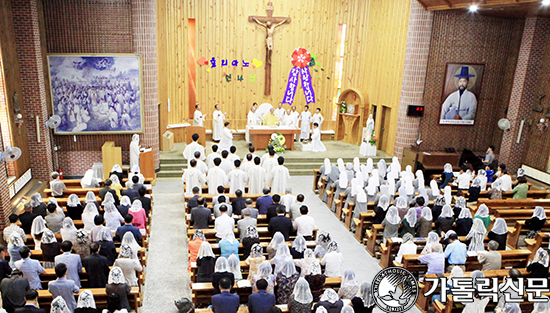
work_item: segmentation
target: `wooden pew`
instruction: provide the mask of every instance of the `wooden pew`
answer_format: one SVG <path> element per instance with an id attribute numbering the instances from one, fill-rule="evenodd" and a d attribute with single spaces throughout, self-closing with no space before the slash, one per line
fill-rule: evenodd
<path id="1" fill-rule="evenodd" d="M 343 211 L 344 219 L 344 226 L 349 230 L 351 230 L 351 224 L 354 208 L 355 210 L 355 202 L 348 202 L 348 206 L 347 208 L 342 210 Z"/>
<path id="2" fill-rule="evenodd" d="M 365 230 L 370 226 L 367 222 L 367 220 L 371 220 L 373 212 L 372 212 L 366 211 L 368 212 L 361 212 L 359 218 L 355 218 L 354 217 L 353 222 L 355 225 L 355 232 L 354 237 L 361 243 L 363 242 L 363 238 L 365 233 Z"/>
<path id="3" fill-rule="evenodd" d="M 539 232 L 541 233 L 537 233 L 536 237 L 533 239 L 525 239 L 525 242 L 528 250 L 532 252 L 530 259 L 531 260 L 533 259 L 537 250 L 542 247 L 542 248 L 547 249 L 550 239 L 550 234 L 546 232 Z"/>
<path id="4" fill-rule="evenodd" d="M 332 204 L 334 199 L 334 194 L 336 191 L 336 187 L 332 186 L 334 185 L 329 185 L 331 186 L 328 186 L 328 190 L 325 191 L 327 195 L 327 203 L 326 203 L 329 209 L 331 209 L 332 208 Z"/>
<path id="5" fill-rule="evenodd" d="M 199 309 L 195 308 L 194 311 L 196 313 L 214 313 L 211 308 L 205 308 Z M 288 305 L 284 304 L 278 304 L 280 305 L 276 305 L 283 313 L 287 313 L 289 312 Z M 237 312 L 238 313 L 249 313 L 248 306 L 240 306 Z"/>
<path id="6" fill-rule="evenodd" d="M 516 209 L 525 208 L 533 208 L 536 206 L 541 206 L 545 208 L 550 208 L 550 199 L 479 199 L 477 203 L 478 208 L 481 204 L 485 204 L 489 208 L 490 214 L 495 214 L 496 209 L 507 208 L 512 208 Z"/>
<path id="7" fill-rule="evenodd" d="M 257 229 L 260 237 L 260 241 L 271 241 L 271 235 L 267 227 L 258 227 Z M 215 235 L 216 233 L 214 229 L 202 229 L 208 242 L 212 243 L 216 242 L 216 238 Z M 192 239 L 195 229 L 188 229 L 188 241 L 192 240 Z M 317 237 L 318 228 L 316 227 L 313 232 L 313 238 Z M 238 229 L 234 229 L 235 237 L 238 237 Z M 290 238 L 291 241 L 294 240 L 295 236 L 291 235 Z M 264 239 L 266 240 L 261 240 Z"/>
<path id="8" fill-rule="evenodd" d="M 313 183 L 313 187 L 312 189 L 314 193 L 318 188 L 318 184 L 321 177 L 320 169 L 313 169 L 314 176 Z"/>
<path id="9" fill-rule="evenodd" d="M 102 309 L 107 307 L 107 294 L 104 288 L 87 288 L 92 292 L 97 308 Z M 53 301 L 53 297 L 51 293 L 47 290 L 38 290 L 38 296 L 39 307 L 49 312 L 51 307 L 51 302 Z M 140 292 L 139 287 L 132 287 L 130 292 L 128 295 L 128 299 L 131 308 L 137 311 L 141 303 L 143 298 Z M 76 298 L 81 293 L 75 293 Z M 80 292 L 81 292 L 86 289 L 81 289 Z"/>
<path id="10" fill-rule="evenodd" d="M 376 246 L 376 241 L 379 236 L 382 236 L 384 227 L 380 224 L 374 224 L 371 229 L 367 230 L 366 233 L 366 237 L 367 237 L 363 242 L 367 241 L 366 242 L 367 247 L 366 248 L 370 255 L 374 257 L 375 257 L 376 250 L 377 244 Z"/>
<path id="11" fill-rule="evenodd" d="M 62 181 L 64 182 L 67 188 L 77 187 L 81 187 L 81 179 L 63 179 Z M 154 186 L 155 184 L 155 180 L 157 180 L 153 177 L 145 177 L 144 184 L 150 184 Z M 128 179 L 126 176 L 122 181 L 121 184 L 124 186 Z M 102 180 L 98 183 L 103 186 L 103 184 Z"/>
<path id="12" fill-rule="evenodd" d="M 63 193 L 63 198 L 67 197 L 72 194 L 75 194 L 80 196 L 84 196 L 90 191 L 94 192 L 95 195 L 99 195 L 99 190 L 102 188 L 67 188 Z M 48 196 L 52 196 L 51 191 L 51 189 L 45 189 L 44 191 Z M 146 194 L 152 194 L 152 189 L 150 188 L 146 188 Z"/>
<path id="13" fill-rule="evenodd" d="M 257 217 L 257 227 L 268 227 L 267 216 L 265 215 L 259 214 Z M 192 228 L 191 223 L 191 217 L 190 213 L 188 214 L 186 214 L 186 224 L 188 229 L 190 229 Z M 209 225 L 209 228 L 214 228 L 214 224 L 210 224 L 212 225 Z M 234 219 L 236 224 L 238 220 L 240 220 L 240 216 L 239 215 L 239 219 Z M 214 220 L 214 216 L 212 213 L 212 217 Z M 233 216 L 236 216 L 234 213 Z"/>

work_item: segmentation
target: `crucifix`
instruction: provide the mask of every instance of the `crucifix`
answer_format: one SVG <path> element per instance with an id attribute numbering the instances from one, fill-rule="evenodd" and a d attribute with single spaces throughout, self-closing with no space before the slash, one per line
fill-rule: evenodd
<path id="1" fill-rule="evenodd" d="M 249 16 L 248 18 L 249 22 L 254 22 L 258 24 L 266 29 L 266 61 L 265 68 L 266 66 L 265 79 L 265 95 L 270 95 L 271 79 L 271 72 L 273 45 L 273 39 L 274 29 L 279 26 L 285 23 L 291 23 L 291 17 L 273 17 L 273 12 L 274 10 L 273 3 L 269 1 L 266 8 L 267 16 Z"/>

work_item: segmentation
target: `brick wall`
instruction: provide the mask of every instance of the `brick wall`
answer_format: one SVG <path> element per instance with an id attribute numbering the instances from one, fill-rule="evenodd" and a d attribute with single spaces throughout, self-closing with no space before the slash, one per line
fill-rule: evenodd
<path id="1" fill-rule="evenodd" d="M 407 117 L 407 105 L 422 105 L 430 47 L 430 42 L 432 34 L 433 13 L 424 9 L 416 0 L 412 0 L 404 67 L 403 78 L 398 116 L 394 155 L 400 158 L 402 157 L 403 149 L 411 146 L 417 140 L 420 118 L 411 117 Z"/>
<path id="2" fill-rule="evenodd" d="M 493 137 L 498 119 L 504 116 L 502 112 L 506 108 L 513 77 L 508 70 L 508 62 L 517 63 L 513 59 L 520 45 L 523 20 L 505 19 L 445 11 L 435 13 L 433 27 L 424 97 L 425 113 L 420 126 L 423 142 L 421 146 L 423 150 L 440 151 L 447 147 L 454 147 L 458 152 L 465 148 L 476 151 L 484 151 L 490 144 L 494 144 Z M 439 118 L 442 101 L 442 93 L 447 63 L 478 63 L 485 64 L 481 92 L 478 99 L 478 107 L 474 126 L 459 126 L 439 125 Z"/>
<path id="3" fill-rule="evenodd" d="M 44 8 L 44 15 L 45 21 L 48 53 L 136 53 L 142 55 L 143 73 L 143 90 L 145 122 L 145 133 L 141 135 L 143 145 L 153 146 L 157 152 L 156 157 L 156 167 L 158 167 L 158 127 L 156 85 L 156 55 L 150 52 L 156 53 L 155 10 L 154 1 L 108 0 L 84 0 L 80 1 L 66 0 L 48 0 Z M 59 157 L 60 166 L 66 175 L 81 175 L 95 162 L 101 162 L 101 147 L 105 141 L 114 141 L 124 152 L 128 151 L 132 134 L 120 135 L 82 135 L 76 136 L 76 143 L 73 136 L 55 136 L 55 141 L 60 148 Z M 92 160 L 80 163 L 79 159 L 92 156 Z M 123 154 L 123 162 L 128 163 L 128 158 Z M 78 161 L 73 164 L 68 163 Z"/>
<path id="4" fill-rule="evenodd" d="M 39 155 L 42 157 L 32 157 L 30 158 L 33 177 L 47 181 L 53 168 L 50 130 L 44 125 L 49 117 L 46 98 L 46 81 L 43 74 L 44 62 L 44 56 L 42 52 L 42 47 L 39 24 L 39 13 L 36 0 L 11 0 L 17 49 L 19 63 L 19 67 L 22 79 L 22 102 L 24 106 L 25 116 L 25 126 L 27 130 L 27 137 L 30 155 L 35 156 Z M 39 119 L 41 142 L 37 141 L 36 115 Z"/>
<path id="5" fill-rule="evenodd" d="M 510 171 L 514 171 L 520 166 L 523 156 L 525 163 L 541 170 L 546 170 L 546 164 L 549 153 L 546 131 L 541 131 L 535 126 L 544 113 L 538 113 L 531 111 L 539 101 L 539 94 L 545 95 L 548 90 L 549 73 L 548 60 L 548 52 L 550 25 L 550 19 L 540 18 L 527 18 L 525 24 L 514 80 L 507 116 L 511 124 L 511 129 L 503 134 L 500 161 L 506 164 Z M 521 135 L 519 131 L 521 120 L 525 121 Z M 519 144 L 517 141 L 519 136 Z"/>

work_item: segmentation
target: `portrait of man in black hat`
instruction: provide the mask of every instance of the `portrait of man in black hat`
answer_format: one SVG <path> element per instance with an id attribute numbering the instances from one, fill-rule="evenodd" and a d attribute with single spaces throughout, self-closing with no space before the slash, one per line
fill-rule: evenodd
<path id="1" fill-rule="evenodd" d="M 447 73 L 447 80 L 444 89 L 444 101 L 442 105 L 440 119 L 440 124 L 448 124 L 473 125 L 478 103 L 476 94 L 473 90 L 479 91 L 480 78 L 483 67 L 482 65 L 470 65 L 448 64 Z M 478 67 L 477 71 L 474 67 Z"/>

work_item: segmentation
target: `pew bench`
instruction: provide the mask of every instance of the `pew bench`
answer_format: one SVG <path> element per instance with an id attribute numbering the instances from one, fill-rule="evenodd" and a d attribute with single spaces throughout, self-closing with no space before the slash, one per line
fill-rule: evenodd
<path id="1" fill-rule="evenodd" d="M 67 188 L 63 193 L 63 199 L 66 195 L 68 197 L 69 195 L 74 194 L 81 196 L 83 195 L 85 196 L 88 192 L 92 191 L 94 194 L 99 195 L 99 190 L 102 188 L 77 188 L 73 187 L 71 188 Z M 52 190 L 48 188 L 43 191 L 49 196 L 54 196 L 51 194 Z M 146 194 L 152 194 L 152 188 L 146 188 Z"/>
<path id="2" fill-rule="evenodd" d="M 94 297 L 95 302 L 98 309 L 102 309 L 107 308 L 107 298 L 108 296 L 104 288 L 88 288 L 92 293 Z M 128 295 L 128 300 L 131 308 L 137 312 L 138 308 L 141 306 L 143 297 L 140 292 L 139 287 L 132 287 L 130 292 Z M 51 302 L 53 301 L 53 297 L 51 293 L 47 290 L 38 290 L 38 299 L 39 307 L 49 312 L 51 307 Z M 75 293 L 76 298 L 81 293 Z M 81 292 L 86 289 L 81 289 L 80 292 Z"/>
<path id="3" fill-rule="evenodd" d="M 267 241 L 267 242 L 271 241 L 272 237 L 267 227 L 258 227 L 257 230 L 261 241 Z M 217 239 L 215 229 L 202 229 L 206 238 L 209 243 L 215 243 Z M 188 240 L 191 241 L 194 233 L 195 229 L 188 229 Z M 318 227 L 313 230 L 313 238 L 317 238 Z M 234 228 L 235 238 L 238 238 L 238 229 Z M 290 238 L 290 242 L 294 240 L 296 236 L 291 234 Z"/>

